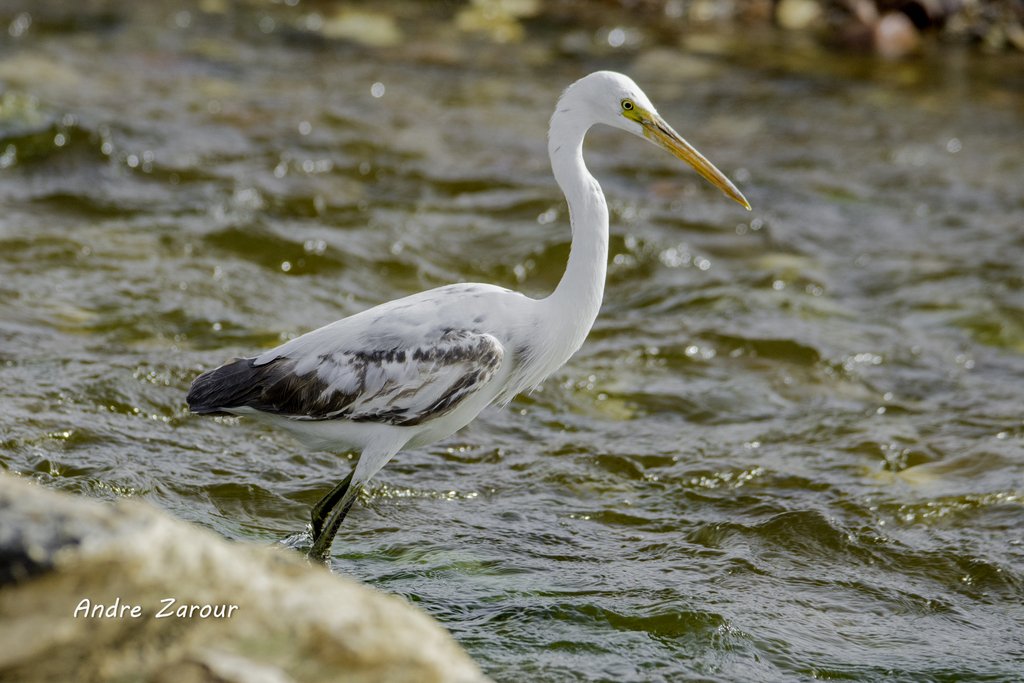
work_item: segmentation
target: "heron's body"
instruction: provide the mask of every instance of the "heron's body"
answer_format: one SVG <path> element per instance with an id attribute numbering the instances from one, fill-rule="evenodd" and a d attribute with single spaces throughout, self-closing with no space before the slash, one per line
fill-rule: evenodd
<path id="1" fill-rule="evenodd" d="M 572 247 L 566 271 L 554 293 L 540 301 L 487 283 L 450 285 L 389 302 L 320 328 L 252 359 L 236 359 L 195 379 L 187 400 L 192 411 L 203 414 L 227 413 L 253 417 L 284 429 L 310 448 L 337 452 L 358 451 L 362 454 L 352 475 L 313 509 L 314 556 L 323 558 L 337 528 L 359 490 L 399 449 L 419 447 L 444 438 L 471 422 L 491 402 L 508 403 L 517 393 L 534 388 L 567 360 L 582 345 L 600 309 L 606 273 L 608 246 L 608 211 L 602 190 L 583 164 L 582 145 L 585 133 L 594 123 L 606 123 L 645 136 L 679 155 L 740 202 L 742 195 L 662 121 L 641 91 L 626 76 L 600 71 L 579 81 L 565 91 L 551 120 L 548 148 L 555 177 L 567 198 L 573 232 Z"/>

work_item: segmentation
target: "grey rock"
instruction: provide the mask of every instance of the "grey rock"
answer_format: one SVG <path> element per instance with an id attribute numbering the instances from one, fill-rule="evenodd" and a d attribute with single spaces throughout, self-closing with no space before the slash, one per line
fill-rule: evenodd
<path id="1" fill-rule="evenodd" d="M 401 601 L 309 564 L 293 553 L 260 546 L 228 542 L 138 502 L 100 503 L 55 492 L 16 478 L 0 475 L 0 680 L 37 681 L 107 681 L 271 683 L 298 681 L 338 681 L 358 683 L 482 683 L 488 680 L 446 632 L 429 617 Z"/>

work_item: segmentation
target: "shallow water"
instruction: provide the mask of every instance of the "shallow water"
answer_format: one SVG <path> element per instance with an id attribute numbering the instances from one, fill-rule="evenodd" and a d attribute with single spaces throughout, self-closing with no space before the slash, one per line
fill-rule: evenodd
<path id="1" fill-rule="evenodd" d="M 583 349 L 536 392 L 482 417 L 443 444 L 401 454 L 376 477 L 335 544 L 335 568 L 413 602 L 442 621 L 492 678 L 505 681 L 1015 681 L 1024 667 L 1024 59 L 941 51 L 899 65 L 830 52 L 772 33 L 690 35 L 677 47 L 643 33 L 639 48 L 575 50 L 580 35 L 533 28 L 525 43 L 504 46 L 456 32 L 446 17 L 400 21 L 404 42 L 388 49 L 366 48 L 277 24 L 264 34 L 260 15 L 181 15 L 156 5 L 114 18 L 36 26 L 0 51 L 0 405 L 0 467 L 94 499 L 141 498 L 229 538 L 270 542 L 302 528 L 310 508 L 351 466 L 343 456 L 304 453 L 287 437 L 243 420 L 190 418 L 183 402 L 189 383 L 202 370 L 395 297 L 454 281 L 486 281 L 542 296 L 557 284 L 568 252 L 567 210 L 545 162 L 546 121 L 562 87 L 592 70 L 611 67 L 633 76 L 677 130 L 736 181 L 755 209 L 747 213 L 664 152 L 617 132 L 594 130 L 586 157 L 613 207 L 610 274 L 601 316 Z"/>

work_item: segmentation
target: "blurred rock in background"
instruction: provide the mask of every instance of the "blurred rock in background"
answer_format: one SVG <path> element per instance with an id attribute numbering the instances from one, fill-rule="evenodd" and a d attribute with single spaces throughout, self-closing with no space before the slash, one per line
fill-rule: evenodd
<path id="1" fill-rule="evenodd" d="M 367 47 L 385 48 L 400 45 L 411 36 L 430 32 L 443 44 L 453 45 L 455 37 L 476 37 L 502 44 L 561 31 L 561 52 L 584 54 L 597 50 L 638 48 L 641 43 L 668 43 L 689 32 L 773 25 L 785 31 L 809 33 L 833 48 L 875 52 L 885 58 L 899 58 L 919 50 L 925 41 L 974 45 L 986 51 L 1024 50 L 1024 0 L 470 0 L 462 2 L 440 3 L 395 0 L 388 2 L 344 2 L 337 0 L 156 0 L 133 2 L 124 0 L 2 0 L 0 7 L 0 46 L 15 44 L 30 31 L 116 30 L 119 24 L 148 13 L 159 23 L 171 22 L 183 28 L 196 21 L 217 19 L 243 34 L 283 32 L 301 40 L 347 41 Z M 429 51 L 442 61 L 452 59 L 452 55 L 436 46 Z"/>

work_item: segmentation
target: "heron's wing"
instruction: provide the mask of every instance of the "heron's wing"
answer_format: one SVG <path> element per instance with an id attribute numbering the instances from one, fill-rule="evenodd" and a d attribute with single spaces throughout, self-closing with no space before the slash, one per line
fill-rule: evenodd
<path id="1" fill-rule="evenodd" d="M 363 344 L 364 348 L 305 348 L 302 355 L 278 355 L 270 359 L 236 359 L 197 378 L 193 384 L 187 399 L 192 412 L 214 414 L 244 407 L 301 420 L 321 420 L 342 419 L 403 425 L 416 425 L 448 413 L 492 379 L 502 363 L 504 348 L 494 336 L 464 330 L 446 329 L 435 339 L 421 339 L 419 343 L 384 347 L 376 344 Z"/>

